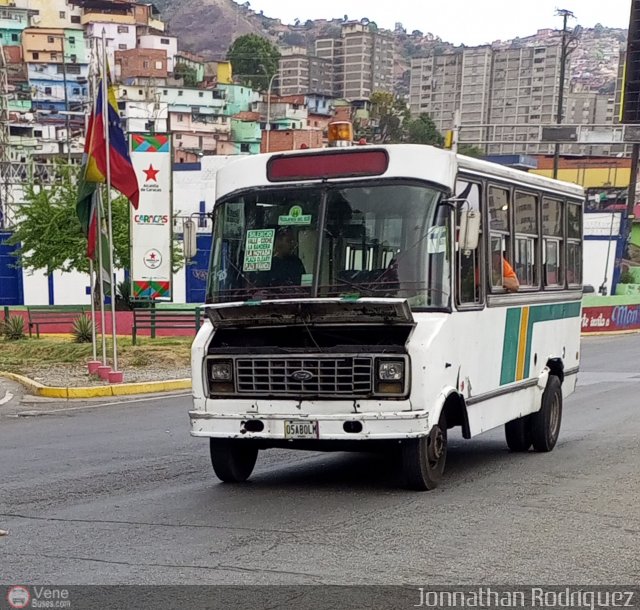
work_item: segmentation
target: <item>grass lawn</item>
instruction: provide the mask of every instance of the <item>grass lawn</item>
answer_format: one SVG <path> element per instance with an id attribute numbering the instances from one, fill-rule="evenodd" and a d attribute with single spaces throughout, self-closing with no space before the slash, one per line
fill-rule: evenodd
<path id="1" fill-rule="evenodd" d="M 62 336 L 58 337 L 49 336 L 38 339 L 25 339 L 13 342 L 0 337 L 0 371 L 26 374 L 34 368 L 41 369 L 48 367 L 83 366 L 92 358 L 92 345 L 74 343 L 71 337 Z M 140 337 L 136 346 L 132 346 L 130 338 L 118 339 L 118 358 L 122 368 L 143 368 L 158 365 L 165 369 L 173 367 L 177 369 L 189 366 L 192 337 L 176 337 L 151 339 Z M 112 342 L 107 340 L 107 355 L 110 360 L 112 352 Z M 98 346 L 98 360 L 101 353 L 101 342 Z"/>

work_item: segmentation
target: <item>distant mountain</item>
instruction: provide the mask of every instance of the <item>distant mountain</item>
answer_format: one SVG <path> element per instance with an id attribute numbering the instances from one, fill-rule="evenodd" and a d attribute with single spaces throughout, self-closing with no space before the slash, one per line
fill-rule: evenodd
<path id="1" fill-rule="evenodd" d="M 219 59 L 224 58 L 229 47 L 237 37 L 252 33 L 272 38 L 263 28 L 260 17 L 246 6 L 240 5 L 230 0 L 154 0 L 154 4 L 160 9 L 163 19 L 168 23 L 170 32 L 179 38 L 181 48 L 199 54 L 211 59 Z"/>

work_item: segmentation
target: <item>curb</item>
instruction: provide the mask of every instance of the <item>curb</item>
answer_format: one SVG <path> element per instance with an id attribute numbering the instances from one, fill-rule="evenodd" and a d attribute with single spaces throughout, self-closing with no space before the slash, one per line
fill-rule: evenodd
<path id="1" fill-rule="evenodd" d="M 0 375 L 21 384 L 35 396 L 64 399 L 82 399 L 108 397 L 168 392 L 191 389 L 191 379 L 170 380 L 155 382 L 129 383 L 104 386 L 82 387 L 54 387 L 46 386 L 21 375 L 0 371 Z"/>

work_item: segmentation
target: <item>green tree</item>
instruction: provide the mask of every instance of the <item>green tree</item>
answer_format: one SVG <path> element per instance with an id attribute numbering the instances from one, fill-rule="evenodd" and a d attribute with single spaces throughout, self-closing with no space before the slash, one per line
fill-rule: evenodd
<path id="1" fill-rule="evenodd" d="M 362 131 L 361 137 L 368 137 L 372 142 L 384 144 L 402 142 L 404 138 L 404 127 L 408 118 L 408 109 L 406 103 L 392 94 L 392 93 L 377 91 L 372 94 L 370 99 L 371 105 L 370 117 L 374 127 L 372 132 L 367 133 L 366 129 Z"/>
<path id="2" fill-rule="evenodd" d="M 28 270 L 43 269 L 49 274 L 56 270 L 67 272 L 74 270 L 88 272 L 88 261 L 86 257 L 86 239 L 83 234 L 76 212 L 76 176 L 71 169 L 59 165 L 54 169 L 57 178 L 49 188 L 30 181 L 25 187 L 24 204 L 16 209 L 16 227 L 8 242 L 18 246 L 16 254 L 18 265 Z"/>
<path id="3" fill-rule="evenodd" d="M 25 185 L 24 203 L 17 208 L 16 228 L 7 242 L 17 246 L 16 261 L 19 266 L 28 270 L 44 270 L 49 274 L 56 270 L 67 272 L 76 271 L 88 273 L 89 262 L 86 256 L 87 241 L 82 231 L 76 210 L 77 186 L 77 170 L 57 165 L 53 184 L 45 186 L 32 181 Z M 120 196 L 112 201 L 114 264 L 116 268 L 130 269 L 130 204 L 126 198 Z M 172 261 L 175 272 L 184 264 L 180 245 L 174 240 Z"/>
<path id="4" fill-rule="evenodd" d="M 434 145 L 435 146 L 442 146 L 444 143 L 444 138 L 438 131 L 431 117 L 428 114 L 424 113 L 417 118 L 408 122 L 406 132 L 406 141 L 410 143 Z"/>
<path id="5" fill-rule="evenodd" d="M 263 37 L 253 34 L 247 34 L 236 39 L 227 52 L 227 59 L 231 62 L 233 71 L 242 83 L 250 87 L 262 90 L 267 90 L 271 77 L 278 72 L 280 53 L 274 45 Z"/>
<path id="6" fill-rule="evenodd" d="M 480 147 L 468 144 L 459 144 L 457 152 L 462 155 L 478 158 L 482 158 L 486 156 L 485 151 Z"/>
<path id="7" fill-rule="evenodd" d="M 185 86 L 195 88 L 198 84 L 197 70 L 183 63 L 177 63 L 174 69 L 174 74 L 175 78 L 182 78 Z"/>

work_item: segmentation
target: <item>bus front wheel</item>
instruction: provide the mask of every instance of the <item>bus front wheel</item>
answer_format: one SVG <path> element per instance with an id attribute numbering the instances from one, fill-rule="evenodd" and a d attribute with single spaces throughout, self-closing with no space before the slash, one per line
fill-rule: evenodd
<path id="1" fill-rule="evenodd" d="M 222 439 L 210 438 L 210 453 L 213 469 L 217 477 L 222 481 L 226 483 L 237 483 L 246 481 L 252 473 L 258 456 L 258 448 L 254 445 L 246 441 L 231 439 Z"/>
<path id="2" fill-rule="evenodd" d="M 405 441 L 402 446 L 402 466 L 406 484 L 409 489 L 423 491 L 435 489 L 441 481 L 445 466 L 447 454 L 447 426 L 445 417 L 443 412 L 438 423 L 434 425 L 427 436 Z"/>
<path id="3" fill-rule="evenodd" d="M 561 382 L 557 376 L 550 376 L 542 397 L 542 405 L 539 411 L 531 415 L 531 430 L 533 447 L 536 452 L 549 452 L 554 448 L 558 439 L 561 424 L 563 401 Z"/>

